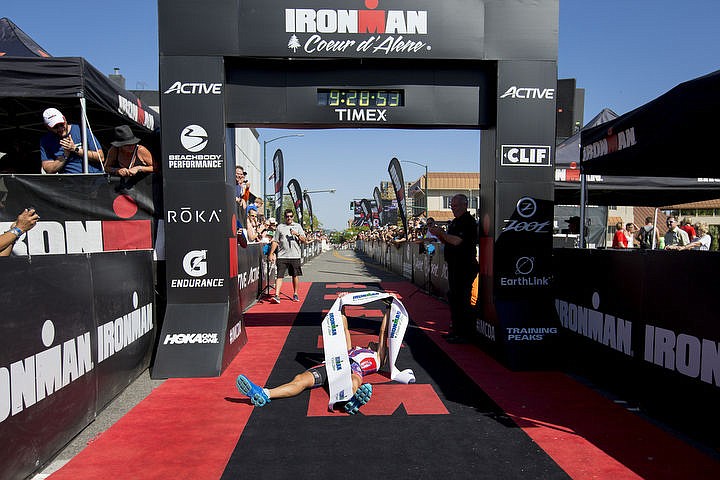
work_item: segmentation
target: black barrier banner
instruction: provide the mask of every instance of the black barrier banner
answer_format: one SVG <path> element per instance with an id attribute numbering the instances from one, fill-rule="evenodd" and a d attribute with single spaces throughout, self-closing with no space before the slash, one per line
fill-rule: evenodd
<path id="1" fill-rule="evenodd" d="M 720 417 L 716 415 L 720 391 L 720 324 L 706 312 L 718 312 L 720 301 L 715 282 L 693 281 L 698 272 L 716 272 L 720 267 L 720 255 L 715 252 L 690 252 L 686 255 L 671 252 L 642 250 L 626 251 L 571 249 L 555 249 L 554 254 L 555 273 L 554 306 L 557 327 L 565 339 L 563 351 L 570 361 L 567 365 L 592 381 L 641 404 L 649 411 L 662 412 L 674 420 L 682 419 L 685 425 L 706 428 L 714 437 L 720 425 Z M 669 279 L 673 281 L 672 296 L 667 295 Z M 626 278 L 617 272 L 634 272 Z"/>
<path id="2" fill-rule="evenodd" d="M 299 182 L 295 179 L 291 179 L 287 185 L 291 198 L 295 212 L 297 223 L 303 226 L 303 216 L 302 191 Z"/>
<path id="3" fill-rule="evenodd" d="M 22 311 L 21 315 L 3 315 L 0 321 L 0 437 L 10 442 L 12 447 L 0 450 L 1 478 L 24 478 L 54 455 L 96 417 L 97 413 L 148 366 L 155 336 L 154 291 L 151 251 L 71 255 L 38 256 L 29 261 L 24 258 L 6 258 L 0 271 L 0 289 L 9 301 L 5 311 Z"/>
<path id="4" fill-rule="evenodd" d="M 313 233 L 314 229 L 314 219 L 313 215 L 311 199 L 308 193 L 304 193 L 303 196 L 304 201 L 307 208 L 309 220 L 308 225 L 309 226 L 308 231 Z"/>
<path id="5" fill-rule="evenodd" d="M 247 248 L 238 248 L 238 283 L 240 307 L 243 312 L 247 311 L 257 300 L 260 289 L 261 263 L 265 258 L 262 254 L 262 244 L 258 243 L 249 243 Z"/>
<path id="6" fill-rule="evenodd" d="M 277 149 L 273 157 L 272 164 L 273 162 L 273 170 L 275 202 L 275 216 L 280 222 L 282 218 L 283 209 L 282 205 L 283 195 L 284 171 L 284 164 L 283 155 L 281 149 Z"/>
<path id="7" fill-rule="evenodd" d="M 375 202 L 376 209 L 378 217 L 379 226 L 385 225 L 385 221 L 383 209 L 383 204 L 379 188 L 376 186 L 373 191 L 373 198 Z"/>
<path id="8" fill-rule="evenodd" d="M 404 177 L 398 158 L 392 158 L 388 166 L 388 170 L 393 186 L 398 205 L 398 210 L 403 226 L 404 231 L 407 233 L 406 201 Z"/>
<path id="9" fill-rule="evenodd" d="M 154 218 L 159 197 L 153 194 L 154 175 L 142 175 L 128 180 L 124 178 L 99 175 L 24 175 L 20 176 L 0 176 L 0 196 L 5 207 L 0 210 L 0 230 L 5 231 L 24 208 L 34 207 L 41 218 L 35 227 L 24 235 L 14 246 L 13 255 L 31 255 L 89 253 L 106 251 L 152 249 L 154 237 Z"/>

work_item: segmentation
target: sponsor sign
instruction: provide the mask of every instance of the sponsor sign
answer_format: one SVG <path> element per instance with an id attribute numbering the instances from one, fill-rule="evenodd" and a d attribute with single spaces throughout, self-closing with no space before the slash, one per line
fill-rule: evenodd
<path id="1" fill-rule="evenodd" d="M 216 288 L 225 286 L 225 279 L 221 277 L 219 278 L 205 278 L 208 273 L 208 250 L 205 249 L 201 250 L 192 250 L 187 252 L 181 260 L 183 270 L 189 278 L 174 278 L 170 280 L 170 288 Z"/>
<path id="2" fill-rule="evenodd" d="M 209 135 L 203 126 L 194 124 L 190 124 L 182 129 L 179 136 L 180 143 L 187 152 L 180 154 L 172 154 L 168 155 L 168 166 L 172 169 L 222 169 L 224 165 L 222 154 L 214 154 L 202 153 L 209 141 Z"/>
<path id="3" fill-rule="evenodd" d="M 501 166 L 534 166 L 547 167 L 551 166 L 551 146 L 525 145 L 502 145 L 501 150 Z"/>
<path id="4" fill-rule="evenodd" d="M 28 408 L 39 405 L 55 396 L 64 387 L 79 380 L 109 358 L 132 346 L 153 329 L 153 304 L 138 305 L 138 296 L 135 291 L 132 296 L 133 309 L 115 319 L 98 326 L 95 332 L 88 330 L 69 338 L 59 338 L 62 333 L 62 322 L 50 319 L 44 321 L 38 334 L 39 342 L 43 348 L 31 354 L 15 359 L 9 358 L 7 365 L 0 365 L 0 423 Z"/>
<path id="5" fill-rule="evenodd" d="M 223 83 L 197 82 L 188 82 L 174 81 L 167 90 L 162 93 L 166 94 L 187 95 L 221 95 L 222 93 Z"/>
<path id="6" fill-rule="evenodd" d="M 534 274 L 535 268 L 535 257 L 527 256 L 518 257 L 515 263 L 515 270 L 513 275 L 503 275 L 499 276 L 499 282 L 501 287 L 549 287 L 553 276 L 547 275 L 538 275 Z"/>
<path id="7" fill-rule="evenodd" d="M 555 88 L 521 87 L 514 85 L 508 88 L 499 98 L 502 99 L 508 98 L 526 100 L 555 100 Z"/>
<path id="8" fill-rule="evenodd" d="M 504 220 L 504 226 L 501 233 L 512 232 L 522 232 L 536 234 L 551 233 L 551 221 L 549 220 L 543 222 L 532 220 L 536 215 L 538 207 L 536 201 L 530 197 L 523 197 L 517 201 L 515 212 L 520 219 L 510 219 Z"/>
<path id="9" fill-rule="evenodd" d="M 288 8 L 284 9 L 285 32 L 288 36 L 287 43 L 288 55 L 361 54 L 365 56 L 412 55 L 421 52 L 428 52 L 433 49 L 428 40 L 428 12 L 424 10 L 381 9 L 379 0 L 365 0 L 365 9 L 341 9 Z"/>
<path id="10" fill-rule="evenodd" d="M 637 141 L 634 126 L 619 132 L 614 132 L 612 128 L 609 129 L 605 138 L 585 146 L 582 153 L 583 161 L 585 161 L 604 156 L 636 145 Z"/>

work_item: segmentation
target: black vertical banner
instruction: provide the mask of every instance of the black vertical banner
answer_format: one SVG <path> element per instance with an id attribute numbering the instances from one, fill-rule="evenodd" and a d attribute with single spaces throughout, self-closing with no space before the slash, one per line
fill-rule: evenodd
<path id="1" fill-rule="evenodd" d="M 224 104 L 225 100 L 224 58 L 211 56 L 160 56 L 161 106 L 163 110 L 162 145 L 162 159 L 164 183 L 165 236 L 167 298 L 168 302 L 152 375 L 157 378 L 218 375 L 245 342 L 242 315 L 236 307 L 238 294 L 237 240 L 235 233 L 234 180 L 231 166 L 226 165 Z M 187 85 L 208 85 L 207 89 L 186 89 Z"/>
<path id="2" fill-rule="evenodd" d="M 376 186 L 373 192 L 373 196 L 376 205 L 379 224 L 380 227 L 385 224 L 384 219 L 383 210 L 383 205 L 379 188 Z"/>
<path id="3" fill-rule="evenodd" d="M 362 199 L 361 206 L 364 215 L 365 221 L 370 228 L 374 230 L 375 226 L 373 220 L 373 210 L 370 201 L 367 199 Z"/>
<path id="4" fill-rule="evenodd" d="M 282 218 L 283 209 L 282 205 L 283 195 L 284 171 L 284 163 L 282 151 L 277 149 L 273 157 L 273 169 L 275 204 L 275 216 L 278 220 L 279 223 Z"/>
<path id="5" fill-rule="evenodd" d="M 297 221 L 301 225 L 303 225 L 303 216 L 302 193 L 301 188 L 299 182 L 295 179 L 291 179 L 288 183 L 287 187 L 290 194 Z"/>
<path id="6" fill-rule="evenodd" d="M 404 231 L 407 233 L 406 200 L 404 179 L 401 167 L 398 158 L 392 158 L 388 167 L 388 171 L 391 179 L 398 204 L 398 209 L 403 226 Z"/>
<path id="7" fill-rule="evenodd" d="M 303 196 L 304 201 L 307 208 L 309 220 L 308 224 L 309 224 L 308 232 L 309 231 L 311 232 L 314 231 L 314 219 L 313 215 L 311 199 L 308 193 L 304 193 Z"/>
<path id="8" fill-rule="evenodd" d="M 481 177 L 480 260 L 482 320 L 478 322 L 480 333 L 490 341 L 498 343 L 505 359 L 514 368 L 541 367 L 540 362 L 549 367 L 558 337 L 551 298 L 552 276 L 553 186 L 554 169 L 556 65 L 556 61 L 498 61 L 498 83 L 496 92 L 497 120 L 495 127 L 483 133 L 481 141 Z M 532 85 L 538 93 L 531 97 L 524 95 L 519 87 Z"/>

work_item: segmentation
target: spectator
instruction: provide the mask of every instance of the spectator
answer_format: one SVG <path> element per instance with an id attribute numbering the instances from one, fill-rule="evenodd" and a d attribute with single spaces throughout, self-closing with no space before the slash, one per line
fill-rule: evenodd
<path id="1" fill-rule="evenodd" d="M 612 249 L 624 249 L 628 248 L 627 238 L 625 235 L 625 231 L 622 222 L 616 222 L 616 231 L 613 237 L 612 244 Z"/>
<path id="2" fill-rule="evenodd" d="M 668 231 L 666 233 L 664 237 L 665 250 L 681 250 L 682 248 L 690 243 L 688 234 L 677 225 L 677 221 L 674 216 L 670 216 L 667 220 Z"/>
<path id="3" fill-rule="evenodd" d="M 645 225 L 641 228 L 640 228 L 637 236 L 640 249 L 647 249 L 658 248 L 659 244 L 659 235 L 656 228 L 654 226 L 652 217 L 645 217 Z"/>
<path id="4" fill-rule="evenodd" d="M 236 180 L 236 203 L 239 205 L 242 212 L 245 212 L 246 208 L 247 208 L 250 195 L 250 185 L 248 181 L 245 177 L 245 172 L 242 166 L 236 166 L 236 174 L 235 172 Z"/>
<path id="5" fill-rule="evenodd" d="M 19 214 L 16 220 L 7 231 L 0 235 L 0 256 L 10 256 L 14 244 L 23 234 L 33 228 L 36 224 L 39 218 L 39 217 L 34 208 L 28 208 Z"/>
<path id="6" fill-rule="evenodd" d="M 114 138 L 111 143 L 112 147 L 108 151 L 107 161 L 105 164 L 105 172 L 125 177 L 133 176 L 139 173 L 151 173 L 155 171 L 155 167 L 151 153 L 147 148 L 139 144 L 140 139 L 136 137 L 128 125 L 121 125 L 114 128 Z"/>
<path id="7" fill-rule="evenodd" d="M 264 206 L 264 202 L 262 198 L 260 197 L 255 197 L 254 204 L 257 208 L 258 214 L 258 221 L 263 222 L 265 222 L 266 218 L 265 217 Z"/>
<path id="8" fill-rule="evenodd" d="M 625 229 L 625 235 L 627 243 L 627 248 L 633 248 L 636 246 L 637 242 L 635 235 L 638 229 L 638 227 L 633 223 L 631 222 L 626 224 Z"/>
<path id="9" fill-rule="evenodd" d="M 688 235 L 688 239 L 693 239 L 697 237 L 696 231 L 692 224 L 692 219 L 689 217 L 684 217 L 680 223 L 680 228 L 685 231 Z"/>
<path id="10" fill-rule="evenodd" d="M 82 146 L 82 139 L 80 127 L 74 124 L 70 125 L 60 111 L 55 108 L 48 108 L 43 113 L 43 120 L 46 127 L 49 131 L 40 139 L 40 153 L 43 170 L 47 173 L 83 173 L 84 153 Z M 103 173 L 103 155 L 101 145 L 88 129 L 86 134 L 88 149 L 87 153 L 88 161 L 88 173 Z"/>
<path id="11" fill-rule="evenodd" d="M 560 233 L 575 234 L 580 234 L 580 216 L 572 216 L 564 222 L 568 224 L 566 231 Z"/>
<path id="12" fill-rule="evenodd" d="M 446 232 L 436 224 L 428 230 L 445 245 L 444 252 L 448 268 L 448 281 L 449 287 L 448 298 L 451 314 L 451 328 L 445 339 L 451 343 L 468 343 L 475 331 L 475 320 L 473 311 L 470 304 L 472 284 L 479 271 L 476 248 L 477 242 L 477 223 L 467 209 L 468 205 L 468 198 L 463 194 L 457 194 L 451 199 L 450 206 L 454 217 Z"/>
<path id="13" fill-rule="evenodd" d="M 704 251 L 709 251 L 712 239 L 708 232 L 709 232 L 709 228 L 707 223 L 699 223 L 696 228 L 697 234 L 693 241 L 680 249 L 686 250 L 690 249 Z"/>
<path id="14" fill-rule="evenodd" d="M 259 221 L 259 212 L 256 205 L 254 204 L 247 207 L 247 237 L 249 242 L 259 242 L 266 228 L 267 228 L 265 224 Z"/>
<path id="15" fill-rule="evenodd" d="M 293 291 L 293 301 L 298 302 L 299 276 L 302 276 L 300 243 L 307 243 L 307 239 L 304 231 L 300 225 L 293 221 L 294 215 L 292 209 L 286 209 L 284 213 L 285 223 L 278 225 L 270 248 L 269 261 L 277 261 L 277 276 L 275 288 L 275 295 L 272 299 L 272 303 L 280 303 L 280 294 L 284 276 L 287 270 L 290 274 L 292 279 Z"/>

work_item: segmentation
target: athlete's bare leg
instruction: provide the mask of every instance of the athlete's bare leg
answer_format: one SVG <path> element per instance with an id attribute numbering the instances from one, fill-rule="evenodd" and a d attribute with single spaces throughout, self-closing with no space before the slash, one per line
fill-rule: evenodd
<path id="1" fill-rule="evenodd" d="M 312 388 L 314 384 L 314 377 L 312 373 L 305 371 L 295 376 L 292 381 L 274 388 L 268 389 L 270 399 L 283 398 L 288 398 L 296 396 L 303 392 L 304 390 Z"/>

